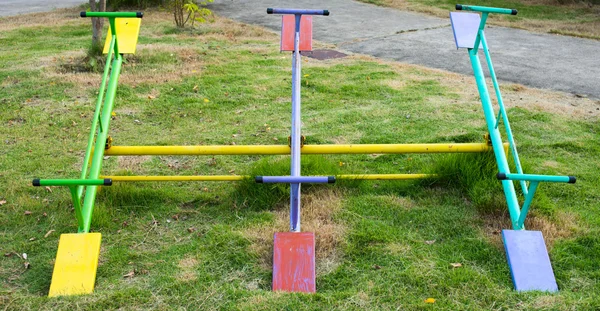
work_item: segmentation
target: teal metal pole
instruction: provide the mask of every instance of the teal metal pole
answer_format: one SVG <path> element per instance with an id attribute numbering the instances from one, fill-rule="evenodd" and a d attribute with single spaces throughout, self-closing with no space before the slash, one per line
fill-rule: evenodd
<path id="1" fill-rule="evenodd" d="M 510 171 L 504 150 L 500 132 L 495 126 L 496 120 L 495 115 L 486 84 L 485 78 L 477 52 L 480 40 L 480 36 L 478 35 L 475 42 L 474 48 L 468 49 L 469 55 L 477 85 L 486 121 L 498 167 L 501 173 L 510 173 Z M 518 201 L 512 181 L 508 180 L 502 180 L 503 187 L 513 228 L 517 231 L 524 228 L 518 225 L 518 221 L 520 214 L 520 210 Z M 479 30 L 483 30 L 487 18 L 487 14 L 483 12 Z"/>
<path id="2" fill-rule="evenodd" d="M 481 38 L 483 49 L 486 59 L 487 64 L 493 84 L 495 90 L 495 94 L 498 102 L 500 113 L 502 115 L 502 119 L 505 125 L 505 128 L 510 147 L 510 150 L 512 154 L 516 169 L 519 174 L 523 174 L 522 168 L 516 147 L 512 132 L 507 115 L 497 79 L 489 51 L 486 38 L 483 30 L 479 30 L 479 35 Z M 527 196 L 527 186 L 525 181 L 519 181 L 524 196 Z M 495 125 L 496 129 L 498 126 L 499 120 L 497 120 Z"/>
<path id="3" fill-rule="evenodd" d="M 498 179 L 505 180 L 531 181 L 542 182 L 550 182 L 571 183 L 575 183 L 577 179 L 573 176 L 566 176 L 548 175 L 526 174 L 514 174 L 508 173 L 504 174 L 500 173 L 498 175 Z"/>
<path id="4" fill-rule="evenodd" d="M 527 195 L 525 197 L 525 201 L 521 210 L 521 212 L 520 216 L 518 220 L 518 224 L 521 228 L 522 227 L 524 226 L 524 222 L 528 213 L 530 205 L 532 201 L 534 195 L 537 189 L 539 182 L 535 181 L 531 181 L 530 188 Z"/>
<path id="5" fill-rule="evenodd" d="M 89 179 L 98 179 L 103 160 L 105 143 L 106 141 L 117 88 L 118 80 L 122 64 L 122 56 L 119 54 L 115 54 L 115 59 L 113 60 L 112 69 L 109 81 L 103 110 L 102 111 L 101 122 L 103 127 L 99 132 L 96 138 L 96 142 L 90 170 Z M 94 204 L 97 191 L 97 186 L 88 186 L 86 189 L 86 193 L 82 210 L 83 225 L 83 232 L 89 232 Z"/>
<path id="6" fill-rule="evenodd" d="M 94 114 L 92 120 L 92 124 L 89 135 L 88 142 L 84 159 L 82 168 L 82 172 L 80 176 L 81 179 L 85 179 L 87 175 L 89 163 L 93 147 L 94 140 L 97 130 L 98 120 L 100 116 L 105 90 L 106 83 L 109 73 L 110 69 L 111 59 L 113 55 L 113 49 L 116 42 L 114 35 L 111 40 L 110 47 L 108 53 L 101 84 L 97 100 Z M 77 197 L 80 202 L 83 192 L 83 185 L 77 187 Z"/>
<path id="7" fill-rule="evenodd" d="M 493 13 L 504 14 L 517 15 L 517 10 L 513 9 L 499 8 L 480 6 L 476 6 L 466 5 L 457 4 L 456 7 L 457 10 L 461 10 L 478 12 L 487 13 Z"/>

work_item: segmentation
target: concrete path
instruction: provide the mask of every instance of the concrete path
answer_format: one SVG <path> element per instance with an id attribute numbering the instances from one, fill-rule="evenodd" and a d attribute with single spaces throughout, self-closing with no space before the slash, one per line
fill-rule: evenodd
<path id="1" fill-rule="evenodd" d="M 0 0 L 0 16 L 9 16 L 37 12 L 43 12 L 52 10 L 58 8 L 73 7 L 88 2 L 84 0 L 53 0 L 49 1 L 45 0 Z"/>
<path id="2" fill-rule="evenodd" d="M 263 26 L 279 32 L 281 25 L 280 17 L 266 14 L 266 7 L 329 9 L 332 15 L 326 17 L 317 16 L 313 18 L 314 38 L 320 41 L 334 44 L 341 50 L 452 71 L 472 76 L 472 69 L 465 49 L 457 50 L 455 46 L 449 19 L 444 19 L 366 4 L 350 0 L 218 0 L 211 4 L 211 9 L 223 16 L 247 23 Z M 539 88 L 550 89 L 588 96 L 600 99 L 600 41 L 553 35 L 533 33 L 521 30 L 499 27 L 488 27 L 486 33 L 495 68 L 499 79 Z"/>

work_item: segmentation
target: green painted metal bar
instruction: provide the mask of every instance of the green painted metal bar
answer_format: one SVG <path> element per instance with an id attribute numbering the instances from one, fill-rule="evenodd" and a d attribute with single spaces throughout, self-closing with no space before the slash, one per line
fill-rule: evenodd
<path id="1" fill-rule="evenodd" d="M 114 46 L 113 46 L 115 57 L 118 55 L 119 55 L 118 46 L 118 42 L 116 29 L 115 18 L 109 18 L 109 20 L 111 31 L 112 36 L 115 42 Z"/>
<path id="2" fill-rule="evenodd" d="M 101 121 L 104 127 L 97 135 L 94 149 L 95 151 L 92 158 L 92 162 L 89 175 L 89 179 L 98 179 L 104 155 L 105 144 L 108 134 L 108 130 L 111 118 L 118 82 L 122 64 L 122 56 L 115 52 L 115 59 L 113 60 L 111 72 L 103 110 L 102 111 Z M 83 232 L 89 232 L 94 204 L 97 191 L 97 186 L 88 186 L 86 189 L 86 193 L 82 210 L 83 225 Z"/>
<path id="3" fill-rule="evenodd" d="M 534 195 L 537 189 L 539 182 L 535 181 L 532 181 L 530 185 L 530 190 L 529 188 L 528 193 L 525 197 L 525 201 L 521 210 L 521 212 L 520 216 L 518 220 L 518 224 L 521 228 L 522 227 L 524 226 L 524 222 L 528 213 L 530 205 L 532 201 Z"/>
<path id="4" fill-rule="evenodd" d="M 538 182 L 549 182 L 570 183 L 576 183 L 576 177 L 572 176 L 541 175 L 533 174 L 529 174 L 499 173 L 497 176 L 498 179 L 503 180 L 510 180 Z"/>
<path id="5" fill-rule="evenodd" d="M 86 186 L 93 185 L 104 185 L 109 186 L 112 184 L 112 180 L 108 179 L 102 179 L 97 178 L 93 179 L 33 179 L 33 186 L 67 186 L 72 187 L 70 186 L 88 185 Z"/>
<path id="6" fill-rule="evenodd" d="M 144 13 L 140 12 L 81 12 L 80 15 L 82 17 L 92 17 L 117 18 L 142 18 Z"/>
<path id="7" fill-rule="evenodd" d="M 501 114 L 510 148 L 512 154 L 516 169 L 519 174 L 523 174 L 522 166 L 521 165 L 513 135 L 508 118 L 503 101 L 501 93 L 491 58 L 488 47 L 486 38 L 483 30 L 479 30 L 479 35 L 481 38 L 483 49 L 486 58 L 486 62 L 491 76 L 496 97 L 498 102 L 499 110 L 499 115 Z M 519 181 L 523 195 L 526 196 L 528 191 L 525 181 Z M 497 128 L 500 119 L 498 118 L 494 128 Z"/>
<path id="8" fill-rule="evenodd" d="M 83 228 L 83 221 L 81 209 L 81 202 L 80 198 L 78 194 L 78 188 L 74 186 L 69 186 L 69 188 L 73 202 L 76 218 L 78 222 L 78 232 L 82 232 Z"/>
<path id="9" fill-rule="evenodd" d="M 513 9 L 499 8 L 492 7 L 478 6 L 465 5 L 457 4 L 456 7 L 457 10 L 461 10 L 478 12 L 485 13 L 493 13 L 504 14 L 517 15 L 517 10 Z"/>
<path id="10" fill-rule="evenodd" d="M 474 48 L 468 49 L 469 55 L 482 105 L 488 130 L 493 147 L 499 171 L 502 173 L 510 173 L 508 162 L 503 147 L 502 139 L 499 131 L 495 126 L 496 121 L 493 106 L 491 102 L 484 75 L 479 58 L 477 54 L 481 38 L 478 33 L 476 38 Z M 507 202 L 509 213 L 514 230 L 525 229 L 517 224 L 520 216 L 520 209 L 519 204 L 514 187 L 513 182 L 509 180 L 502 180 L 502 184 Z M 479 30 L 483 32 L 487 18 L 487 12 L 482 14 Z"/>
<path id="11" fill-rule="evenodd" d="M 82 172 L 80 176 L 81 179 L 86 179 L 89 165 L 89 161 L 92 153 L 93 148 L 94 138 L 97 132 L 97 128 L 99 119 L 102 107 L 107 79 L 110 72 L 111 59 L 113 55 L 113 49 L 116 42 L 114 35 L 111 41 L 109 51 L 108 53 L 98 97 L 96 103 L 95 111 L 92 120 L 92 126 L 91 126 L 85 155 L 82 167 Z M 79 186 L 77 189 L 77 197 L 81 200 L 83 192 L 83 186 Z M 102 125 L 100 123 L 100 129 L 102 129 Z"/>

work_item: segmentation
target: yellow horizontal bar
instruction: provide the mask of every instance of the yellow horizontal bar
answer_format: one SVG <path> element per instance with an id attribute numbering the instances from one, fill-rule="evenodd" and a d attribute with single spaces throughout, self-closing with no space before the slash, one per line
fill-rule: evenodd
<path id="1" fill-rule="evenodd" d="M 172 181 L 236 181 L 253 178 L 251 176 L 231 175 L 213 175 L 211 176 L 103 176 L 100 178 L 110 178 L 114 182 L 129 182 Z M 420 179 L 436 177 L 438 175 L 432 174 L 349 174 L 347 175 L 337 175 L 336 179 L 355 180 L 397 180 Z"/>
<path id="2" fill-rule="evenodd" d="M 245 178 L 250 178 L 249 176 L 229 175 L 214 175 L 210 176 L 118 176 L 104 177 L 107 178 L 111 178 L 115 182 L 141 182 L 148 181 L 146 182 L 155 181 L 237 181 L 242 180 Z"/>
<path id="3" fill-rule="evenodd" d="M 399 180 L 420 179 L 433 178 L 438 176 L 435 174 L 365 174 L 363 175 L 357 174 L 353 175 L 337 175 L 335 179 L 354 180 Z"/>
<path id="4" fill-rule="evenodd" d="M 417 153 L 478 153 L 491 151 L 492 147 L 485 143 L 459 143 L 455 144 L 358 144 L 336 145 L 304 145 L 301 149 L 301 154 L 394 154 Z M 162 155 L 277 155 L 290 154 L 290 147 L 283 145 L 242 145 L 238 146 L 220 145 L 213 146 L 113 146 L 104 151 L 106 156 Z"/>

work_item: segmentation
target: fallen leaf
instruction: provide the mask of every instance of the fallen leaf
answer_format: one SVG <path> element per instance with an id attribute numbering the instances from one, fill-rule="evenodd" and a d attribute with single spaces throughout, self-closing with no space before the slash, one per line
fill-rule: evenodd
<path id="1" fill-rule="evenodd" d="M 5 200 L 0 200 L 0 206 L 1 206 L 7 203 L 7 201 Z"/>
<path id="2" fill-rule="evenodd" d="M 172 216 L 172 219 L 177 220 L 175 221 L 179 220 L 179 216 L 180 215 L 176 214 Z"/>
<path id="3" fill-rule="evenodd" d="M 428 240 L 423 243 L 430 245 L 435 243 L 437 241 L 435 240 Z"/>
<path id="4" fill-rule="evenodd" d="M 24 265 L 25 269 L 29 269 L 30 267 L 30 263 L 28 262 L 24 262 Z"/>
<path id="5" fill-rule="evenodd" d="M 28 240 L 30 241 L 35 241 L 36 239 L 37 238 L 33 237 Z"/>
<path id="6" fill-rule="evenodd" d="M 49 230 L 44 236 L 44 238 L 46 238 L 56 230 L 53 229 L 51 230 Z"/>
<path id="7" fill-rule="evenodd" d="M 433 298 L 428 298 L 423 301 L 426 303 L 433 303 L 431 304 L 435 303 L 435 299 Z"/>
<path id="8" fill-rule="evenodd" d="M 112 113 L 111 111 L 111 116 L 116 117 L 116 113 L 113 111 Z"/>
<path id="9" fill-rule="evenodd" d="M 7 257 L 11 257 L 13 253 L 9 252 L 8 253 L 4 253 L 4 256 Z"/>
<path id="10" fill-rule="evenodd" d="M 135 274 L 135 272 L 134 271 L 130 271 L 130 272 L 122 276 L 125 278 L 132 278 Z"/>
<path id="11" fill-rule="evenodd" d="M 25 210 L 24 215 L 30 215 L 33 213 L 30 211 L 26 211 Z"/>
<path id="12" fill-rule="evenodd" d="M 151 95 L 148 95 L 148 99 L 153 100 L 151 99 L 155 99 L 155 96 Z"/>
<path id="13" fill-rule="evenodd" d="M 378 265 L 374 265 L 373 268 L 374 270 L 378 270 L 382 268 L 382 267 Z"/>
<path id="14" fill-rule="evenodd" d="M 450 266 L 453 268 L 457 268 L 462 267 L 462 264 L 460 263 L 450 263 Z"/>
<path id="15" fill-rule="evenodd" d="M 190 233 L 193 233 L 196 229 L 193 227 L 191 227 L 186 230 Z"/>
<path id="16" fill-rule="evenodd" d="M 305 74 L 304 77 L 309 77 L 310 75 L 309 74 Z"/>
<path id="17" fill-rule="evenodd" d="M 45 211 L 42 215 L 43 217 L 47 217 L 48 216 L 46 212 Z"/>
<path id="18" fill-rule="evenodd" d="M 51 193 L 52 193 L 52 189 L 49 187 L 47 186 L 45 187 L 46 191 L 47 191 Z"/>
<path id="19" fill-rule="evenodd" d="M 206 98 L 204 100 L 205 104 L 206 103 L 210 102 L 210 100 Z"/>
<path id="20" fill-rule="evenodd" d="M 29 257 L 28 256 L 27 253 L 24 253 L 20 256 L 25 260 Z"/>

